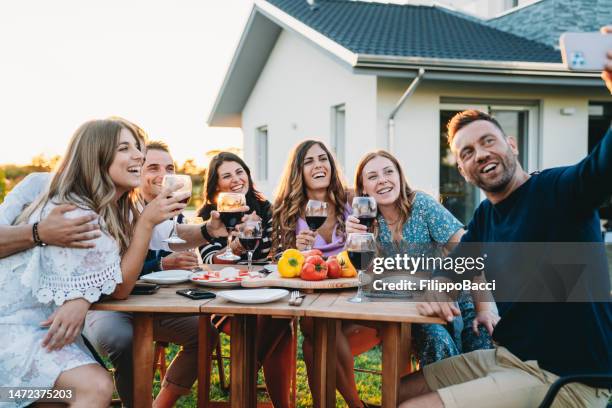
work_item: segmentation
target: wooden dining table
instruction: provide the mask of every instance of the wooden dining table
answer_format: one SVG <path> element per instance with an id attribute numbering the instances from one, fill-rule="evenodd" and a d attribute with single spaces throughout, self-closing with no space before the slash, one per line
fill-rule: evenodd
<path id="1" fill-rule="evenodd" d="M 415 302 L 376 298 L 360 303 L 352 303 L 347 300 L 354 295 L 355 290 L 322 293 L 305 308 L 305 317 L 313 318 L 315 367 L 313 397 L 314 407 L 336 407 L 336 386 L 335 381 L 336 359 L 336 337 L 342 321 L 353 321 L 370 324 L 378 328 L 382 349 L 382 407 L 397 407 L 398 403 L 400 375 L 409 364 L 411 352 L 411 323 L 445 323 L 440 318 L 423 316 L 417 311 Z"/>
<path id="2" fill-rule="evenodd" d="M 133 349 L 134 378 L 133 399 L 135 407 L 148 407 L 152 406 L 153 346 L 153 320 L 155 316 L 175 314 L 180 316 L 199 315 L 198 390 L 198 407 L 206 407 L 210 386 L 206 372 L 211 366 L 211 355 L 213 336 L 210 320 L 212 314 L 232 316 L 230 351 L 230 403 L 233 408 L 256 408 L 257 376 L 256 316 L 267 316 L 287 319 L 305 317 L 313 317 L 315 359 L 313 400 L 316 407 L 335 407 L 335 336 L 342 320 L 353 320 L 375 322 L 381 328 L 382 350 L 382 407 L 396 407 L 398 402 L 398 387 L 400 373 L 409 356 L 411 323 L 442 323 L 441 319 L 421 316 L 417 311 L 414 302 L 372 302 L 357 304 L 346 302 L 355 290 L 326 291 L 307 294 L 301 306 L 297 307 L 288 305 L 288 299 L 258 305 L 232 303 L 220 298 L 201 300 L 193 300 L 177 295 L 175 290 L 196 286 L 190 282 L 163 287 L 154 295 L 133 295 L 125 300 L 104 300 L 92 305 L 92 310 L 120 311 L 133 313 L 134 330 Z"/>
<path id="3" fill-rule="evenodd" d="M 154 353 L 153 318 L 157 316 L 172 314 L 183 316 L 200 314 L 201 306 L 211 300 L 194 300 L 175 294 L 176 290 L 195 286 L 190 283 L 162 287 L 157 293 L 150 295 L 131 295 L 125 300 L 118 300 L 108 299 L 92 304 L 91 310 L 99 310 L 123 312 L 129 312 L 133 314 L 133 370 L 134 374 L 133 393 L 133 403 L 135 408 L 150 408 L 152 404 L 153 384 L 152 385 Z M 199 341 L 207 344 L 211 340 L 200 338 Z M 204 332 L 198 336 L 206 336 L 209 332 Z"/>
<path id="4" fill-rule="evenodd" d="M 191 283 L 183 283 L 160 288 L 158 292 L 152 295 L 133 295 L 125 300 L 115 300 L 107 299 L 92 305 L 92 310 L 99 310 L 129 312 L 133 314 L 134 335 L 133 342 L 133 360 L 134 372 L 133 401 L 135 407 L 150 407 L 152 403 L 152 383 L 154 354 L 153 345 L 153 320 L 155 316 L 175 315 L 179 316 L 194 315 L 199 316 L 198 379 L 198 406 L 206 407 L 210 389 L 209 378 L 205 371 L 210 367 L 213 336 L 210 320 L 212 314 L 232 316 L 230 351 L 230 402 L 232 407 L 248 408 L 256 406 L 256 392 L 257 346 L 255 340 L 257 316 L 266 316 L 289 319 L 304 316 L 306 306 L 317 298 L 319 294 L 309 294 L 304 300 L 301 307 L 289 306 L 286 298 L 275 302 L 255 305 L 231 303 L 219 298 L 203 300 L 193 300 L 176 294 L 177 290 L 197 286 Z M 217 292 L 222 289 L 205 288 L 213 292 Z"/>

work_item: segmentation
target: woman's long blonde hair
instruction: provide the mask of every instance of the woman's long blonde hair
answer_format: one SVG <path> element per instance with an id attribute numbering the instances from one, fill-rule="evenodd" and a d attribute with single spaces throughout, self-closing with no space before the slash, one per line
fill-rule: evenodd
<path id="1" fill-rule="evenodd" d="M 303 163 L 307 152 L 312 146 L 317 145 L 323 149 L 329 158 L 331 170 L 331 178 L 328 190 L 328 199 L 332 203 L 338 225 L 335 233 L 344 236 L 345 228 L 344 212 L 347 201 L 347 191 L 340 171 L 332 154 L 322 142 L 307 139 L 296 146 L 287 160 L 283 174 L 275 196 L 272 225 L 273 229 L 272 246 L 271 255 L 280 249 L 295 248 L 296 244 L 296 227 L 298 218 L 303 212 L 308 200 L 303 174 Z"/>
<path id="2" fill-rule="evenodd" d="M 18 219 L 17 223 L 26 222 L 35 211 L 43 206 L 50 200 L 57 204 L 72 203 L 82 208 L 92 210 L 98 214 L 103 221 L 100 226 L 117 241 L 122 255 L 126 251 L 133 234 L 133 226 L 138 218 L 137 204 L 137 192 L 133 189 L 122 195 L 119 200 L 115 199 L 116 189 L 109 173 L 109 169 L 115 157 L 121 129 L 126 129 L 135 137 L 139 151 L 144 151 L 147 136 L 142 129 L 125 119 L 114 117 L 109 119 L 88 121 L 79 127 L 71 138 L 68 148 L 51 181 L 48 191 L 40 197 L 26 209 Z"/>
<path id="3" fill-rule="evenodd" d="M 368 153 L 362 157 L 358 164 L 356 169 L 354 185 L 356 195 L 365 195 L 363 180 L 363 171 L 368 162 L 377 157 L 382 157 L 391 161 L 396 168 L 399 175 L 400 183 L 400 193 L 398 198 L 395 203 L 400 215 L 398 222 L 390 228 L 397 234 L 402 231 L 404 225 L 407 221 L 411 214 L 414 199 L 416 192 L 410 188 L 399 161 L 390 153 L 384 150 L 376 150 Z"/>

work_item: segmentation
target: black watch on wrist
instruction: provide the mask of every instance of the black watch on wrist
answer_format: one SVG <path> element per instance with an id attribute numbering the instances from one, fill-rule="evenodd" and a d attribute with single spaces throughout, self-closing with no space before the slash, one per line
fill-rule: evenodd
<path id="1" fill-rule="evenodd" d="M 211 236 L 207 229 L 207 227 L 208 223 L 206 221 L 201 227 L 201 234 L 206 241 L 210 243 L 212 243 L 215 239 L 215 238 Z"/>

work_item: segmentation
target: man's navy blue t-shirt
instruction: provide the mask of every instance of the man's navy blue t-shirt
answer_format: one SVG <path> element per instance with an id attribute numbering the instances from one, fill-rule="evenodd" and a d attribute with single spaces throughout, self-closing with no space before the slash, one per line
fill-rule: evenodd
<path id="1" fill-rule="evenodd" d="M 602 242 L 602 236 L 597 208 L 612 191 L 612 129 L 589 156 L 576 165 L 545 170 L 534 174 L 506 199 L 494 205 L 488 200 L 483 201 L 476 211 L 461 242 Z M 612 373 L 612 306 L 611 302 L 571 303 L 498 303 L 501 319 L 493 333 L 494 340 L 524 361 L 536 359 L 540 367 L 561 376 L 582 373 Z M 496 279 L 487 269 L 487 280 Z M 504 270 L 509 274 L 513 266 L 508 265 Z"/>

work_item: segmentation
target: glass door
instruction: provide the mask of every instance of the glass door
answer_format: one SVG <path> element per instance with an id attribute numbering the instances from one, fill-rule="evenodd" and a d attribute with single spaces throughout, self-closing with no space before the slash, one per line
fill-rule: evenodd
<path id="1" fill-rule="evenodd" d="M 537 119 L 537 106 L 496 105 L 474 104 L 442 104 L 440 112 L 440 197 L 443 205 L 458 219 L 466 225 L 471 219 L 476 208 L 485 197 L 481 190 L 465 181 L 458 171 L 456 161 L 448 145 L 447 140 L 446 126 L 448 122 L 456 113 L 468 109 L 476 109 L 493 115 L 498 121 L 507 135 L 516 139 L 519 150 L 519 161 L 526 171 L 533 171 L 537 169 L 539 160 L 538 156 Z"/>

